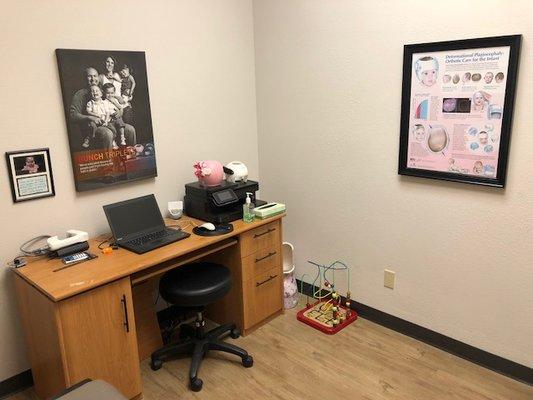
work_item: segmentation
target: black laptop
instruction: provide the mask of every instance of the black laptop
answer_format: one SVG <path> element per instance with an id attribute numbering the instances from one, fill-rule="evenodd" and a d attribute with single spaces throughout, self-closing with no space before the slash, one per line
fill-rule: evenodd
<path id="1" fill-rule="evenodd" d="M 136 253 L 141 254 L 186 238 L 191 234 L 182 231 L 169 228 L 166 227 L 154 195 L 153 194 L 103 206 L 105 213 L 117 245 Z"/>

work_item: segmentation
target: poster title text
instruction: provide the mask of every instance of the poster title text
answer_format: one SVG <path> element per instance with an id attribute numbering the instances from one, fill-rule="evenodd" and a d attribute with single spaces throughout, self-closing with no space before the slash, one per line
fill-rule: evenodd
<path id="1" fill-rule="evenodd" d="M 453 63 L 481 62 L 488 61 L 498 61 L 503 55 L 503 51 L 493 51 L 491 52 L 479 52 L 467 53 L 452 55 L 446 55 L 445 62 L 446 64 Z"/>

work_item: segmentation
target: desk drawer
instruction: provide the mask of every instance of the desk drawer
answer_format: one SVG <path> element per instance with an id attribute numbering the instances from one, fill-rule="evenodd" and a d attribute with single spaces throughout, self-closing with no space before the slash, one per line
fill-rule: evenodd
<path id="1" fill-rule="evenodd" d="M 276 267 L 245 282 L 244 286 L 245 330 L 266 319 L 282 309 L 282 271 L 281 267 Z"/>
<path id="2" fill-rule="evenodd" d="M 277 245 L 262 249 L 242 259 L 242 265 L 243 281 L 246 281 L 277 267 L 281 267 L 281 258 L 279 244 Z"/>
<path id="3" fill-rule="evenodd" d="M 279 246 L 281 240 L 280 231 L 280 226 L 279 221 L 275 221 L 244 233 L 241 236 L 241 253 L 242 257 L 248 256 L 262 249 L 269 248 L 275 246 Z"/>

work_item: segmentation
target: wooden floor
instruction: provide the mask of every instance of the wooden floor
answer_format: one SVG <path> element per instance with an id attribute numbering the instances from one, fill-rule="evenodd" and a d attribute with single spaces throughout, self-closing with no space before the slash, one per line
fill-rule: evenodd
<path id="1" fill-rule="evenodd" d="M 533 387 L 515 381 L 363 319 L 359 319 L 353 324 L 334 336 L 327 336 L 297 321 L 295 317 L 295 311 L 291 310 L 247 337 L 238 339 L 235 343 L 245 348 L 255 357 L 254 368 L 246 369 L 230 356 L 213 354 L 204 360 L 199 376 L 204 380 L 204 389 L 197 394 L 187 390 L 188 360 L 184 359 L 166 363 L 162 369 L 156 372 L 151 371 L 146 361 L 141 364 L 145 400 L 196 399 L 210 400 L 239 399 L 330 399 L 386 399 L 427 400 L 448 399 L 489 400 L 493 399 L 510 400 L 533 400 Z M 10 400 L 33 400 L 32 390 L 12 396 Z"/>

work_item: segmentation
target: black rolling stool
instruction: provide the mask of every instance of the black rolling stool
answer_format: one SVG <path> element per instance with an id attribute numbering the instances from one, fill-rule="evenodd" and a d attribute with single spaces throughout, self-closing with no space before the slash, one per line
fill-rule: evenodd
<path id="1" fill-rule="evenodd" d="M 180 331 L 180 342 L 169 344 L 155 351 L 151 356 L 151 367 L 154 371 L 161 368 L 163 362 L 179 355 L 188 354 L 192 355 L 190 370 L 190 388 L 194 391 L 200 391 L 203 383 L 197 376 L 200 364 L 203 358 L 209 350 L 221 351 L 237 355 L 241 358 L 243 366 L 248 368 L 253 366 L 253 359 L 244 349 L 222 341 L 221 337 L 229 334 L 234 339 L 239 337 L 240 333 L 234 324 L 225 324 L 205 333 L 203 314 L 205 306 L 218 300 L 228 293 L 232 284 L 230 270 L 222 265 L 206 262 L 185 265 L 165 273 L 161 279 L 159 287 L 160 293 L 163 299 L 172 304 L 189 308 L 197 312 L 197 316 L 194 327 L 183 325 Z"/>

